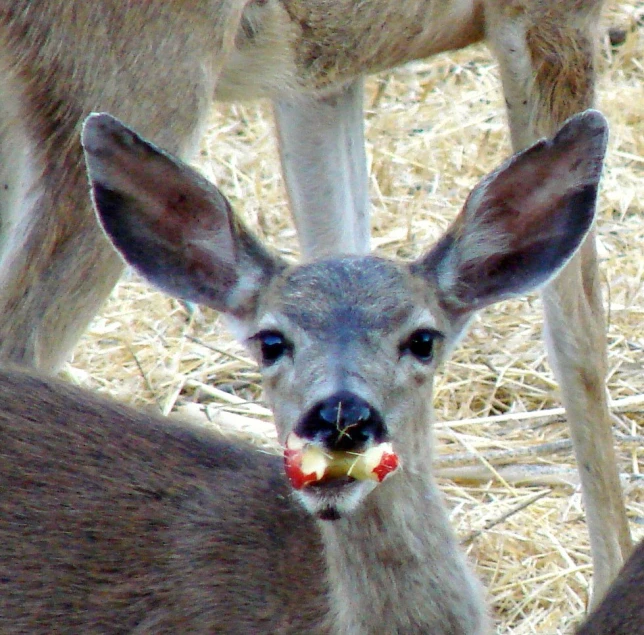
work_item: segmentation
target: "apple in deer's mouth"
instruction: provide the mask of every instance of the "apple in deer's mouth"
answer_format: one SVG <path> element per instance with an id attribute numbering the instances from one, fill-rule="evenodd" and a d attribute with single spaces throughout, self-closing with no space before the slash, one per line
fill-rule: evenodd
<path id="1" fill-rule="evenodd" d="M 292 486 L 299 494 L 306 508 L 319 517 L 328 520 L 340 518 L 355 507 L 362 498 L 377 485 L 396 472 L 400 465 L 399 457 L 394 451 L 391 443 L 384 442 L 369 448 L 362 452 L 340 451 L 328 451 L 292 432 L 286 439 L 284 454 L 285 472 Z"/>

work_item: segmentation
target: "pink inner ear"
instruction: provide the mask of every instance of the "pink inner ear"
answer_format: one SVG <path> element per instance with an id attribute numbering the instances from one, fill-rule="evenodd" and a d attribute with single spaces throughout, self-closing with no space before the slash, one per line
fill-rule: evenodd
<path id="1" fill-rule="evenodd" d="M 553 223 L 557 224 L 556 217 L 565 212 L 566 201 L 590 184 L 596 184 L 602 167 L 603 147 L 593 147 L 594 136 L 590 135 L 574 144 L 564 143 L 559 146 L 550 141 L 534 147 L 518 157 L 492 178 L 485 190 L 478 206 L 486 217 L 486 224 L 499 224 L 508 235 L 511 244 L 523 241 L 534 242 L 545 240 L 551 233 Z"/>

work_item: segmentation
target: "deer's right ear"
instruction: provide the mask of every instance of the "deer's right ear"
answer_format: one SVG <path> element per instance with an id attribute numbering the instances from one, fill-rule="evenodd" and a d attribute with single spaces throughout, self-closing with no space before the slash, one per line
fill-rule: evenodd
<path id="1" fill-rule="evenodd" d="M 209 306 L 242 320 L 253 317 L 260 291 L 286 263 L 269 253 L 245 227 L 232 210 L 228 201 L 218 189 L 189 166 L 159 149 L 107 114 L 92 114 L 85 121 L 82 138 L 94 205 L 100 222 L 110 240 L 126 261 L 153 284 L 174 296 Z"/>
<path id="2" fill-rule="evenodd" d="M 432 280 L 448 310 L 456 317 L 463 317 L 496 301 L 525 294 L 545 284 L 565 265 L 582 243 L 593 223 L 598 186 L 605 154 L 608 131 L 606 120 L 599 112 L 590 110 L 570 118 L 552 139 L 541 141 L 513 157 L 474 188 L 461 213 L 437 245 L 412 265 L 412 271 Z"/>

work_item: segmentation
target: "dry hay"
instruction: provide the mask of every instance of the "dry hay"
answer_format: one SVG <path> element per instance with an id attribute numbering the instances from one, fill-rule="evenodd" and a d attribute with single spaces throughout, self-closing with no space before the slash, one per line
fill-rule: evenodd
<path id="1" fill-rule="evenodd" d="M 501 450 L 515 464 L 535 464 L 534 483 L 517 488 L 502 478 L 471 484 L 440 480 L 452 512 L 452 520 L 489 591 L 499 633 L 566 633 L 584 611 L 591 568 L 587 534 L 566 427 L 560 412 L 542 413 L 559 407 L 557 387 L 545 360 L 541 336 L 542 315 L 537 297 L 500 304 L 480 316 L 436 383 L 436 412 L 438 425 L 438 456 L 472 454 L 477 470 Z M 496 65 L 482 46 L 371 78 L 367 92 L 367 124 L 375 245 L 388 256 L 413 257 L 426 248 L 451 221 L 472 184 L 507 157 L 509 142 Z M 206 407 L 216 424 L 272 445 L 270 416 L 262 405 L 258 372 L 239 346 L 230 340 L 214 311 L 187 308 L 126 276 L 79 346 L 65 374 L 81 385 L 111 393 L 117 398 L 168 412 Z M 599 102 L 612 124 L 609 158 L 600 201 L 599 237 L 606 296 L 609 305 L 610 395 L 621 406 L 614 411 L 620 471 L 630 477 L 625 486 L 633 532 L 639 538 L 644 517 L 644 496 L 637 475 L 643 413 L 644 379 L 641 362 L 644 338 L 638 328 L 644 315 L 644 262 L 640 248 L 644 241 L 641 176 L 644 170 L 643 100 L 642 95 L 644 36 L 635 19 L 644 9 L 631 2 L 613 8 L 606 24 L 628 29 L 626 42 L 612 50 L 606 41 Z M 283 191 L 267 104 L 217 106 L 197 163 L 217 183 L 260 234 L 279 250 L 295 256 L 296 242 Z M 548 474 L 571 485 L 548 484 Z M 526 419 L 510 416 L 530 412 Z"/>

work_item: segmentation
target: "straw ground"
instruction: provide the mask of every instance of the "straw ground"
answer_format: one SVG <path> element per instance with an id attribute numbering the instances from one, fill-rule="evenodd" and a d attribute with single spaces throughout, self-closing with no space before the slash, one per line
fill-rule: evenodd
<path id="1" fill-rule="evenodd" d="M 542 348 L 540 303 L 536 297 L 524 302 L 507 302 L 481 315 L 437 382 L 436 398 L 438 450 L 437 468 L 447 475 L 452 467 L 470 466 L 470 481 L 440 479 L 452 512 L 452 519 L 489 594 L 499 633 L 567 633 L 585 610 L 590 572 L 590 554 L 572 455 L 555 385 Z M 383 254 L 411 258 L 432 242 L 454 217 L 470 187 L 509 154 L 509 140 L 495 63 L 483 46 L 371 78 L 367 92 L 367 128 L 373 210 L 373 244 Z M 258 372 L 212 311 L 190 308 L 158 294 L 132 277 L 126 277 L 84 338 L 64 374 L 77 383 L 165 413 L 182 412 L 274 449 L 270 416 L 261 401 Z M 644 29 L 638 23 L 644 4 L 626 1 L 606 12 L 606 26 L 625 30 L 625 41 L 613 47 L 605 37 L 598 102 L 613 126 L 607 167 L 603 181 L 598 228 L 609 320 L 609 388 L 612 399 L 619 459 L 635 538 L 644 535 L 644 486 L 639 474 L 644 442 L 644 337 L 644 213 Z M 267 103 L 217 106 L 196 164 L 223 189 L 260 235 L 282 252 L 295 257 L 297 248 L 280 177 Z M 531 465 L 531 479 L 520 486 L 514 484 L 517 465 Z"/>

